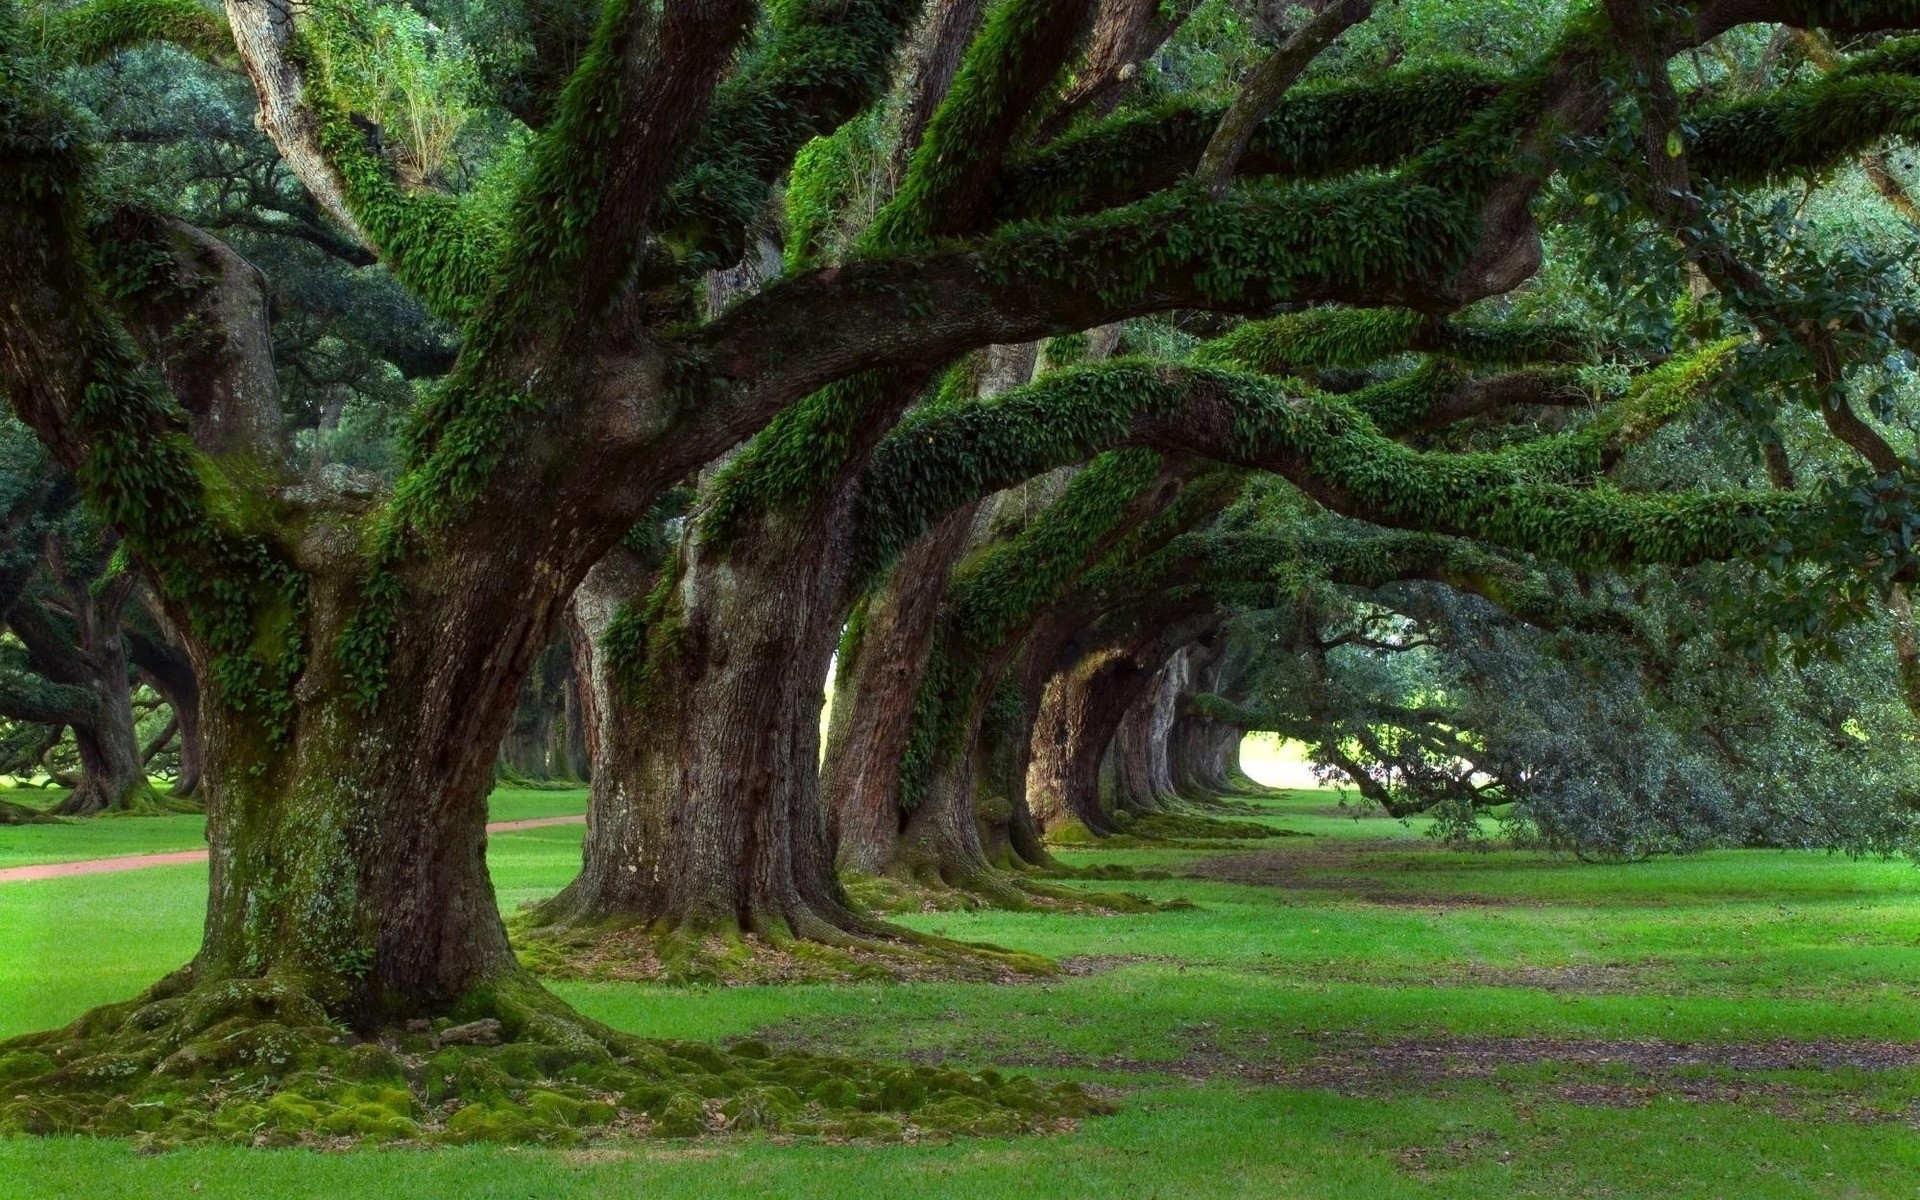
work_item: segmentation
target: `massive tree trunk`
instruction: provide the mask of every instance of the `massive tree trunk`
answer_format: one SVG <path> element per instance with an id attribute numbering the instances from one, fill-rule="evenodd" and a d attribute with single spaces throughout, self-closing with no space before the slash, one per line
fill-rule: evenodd
<path id="1" fill-rule="evenodd" d="M 1176 791 L 1184 798 L 1195 803 L 1205 803 L 1249 791 L 1249 780 L 1240 767 L 1240 747 L 1248 731 L 1201 714 L 1189 714 L 1181 719 L 1169 744 Z"/>
<path id="2" fill-rule="evenodd" d="M 1175 796 L 1169 759 L 1169 739 L 1173 729 L 1178 702 L 1186 681 L 1184 652 L 1176 651 L 1120 720 L 1110 751 L 1114 772 L 1113 803 L 1116 809 L 1142 814 L 1165 811 Z"/>
<path id="3" fill-rule="evenodd" d="M 1189 802 L 1204 804 L 1225 796 L 1258 789 L 1239 767 L 1240 748 L 1247 731 L 1192 707 L 1195 697 L 1231 691 L 1251 662 L 1251 655 L 1236 653 L 1231 639 L 1221 638 L 1212 646 L 1198 645 L 1188 648 L 1186 684 L 1177 699 L 1178 709 L 1168 744 L 1169 765 L 1175 792 Z"/>
<path id="4" fill-rule="evenodd" d="M 193 966 L 195 981 L 269 975 L 294 983 L 355 1029 L 450 1011 L 477 992 L 520 977 L 485 866 L 487 798 L 493 784 L 493 757 L 524 676 L 556 615 L 552 599 L 500 586 L 507 574 L 478 554 L 443 566 L 444 591 L 401 616 L 384 690 L 371 709 L 361 700 L 336 659 L 336 639 L 359 597 L 350 579 L 316 572 L 307 594 L 307 627 L 314 649 L 294 691 L 294 706 L 279 734 L 255 711 L 240 709 L 215 687 L 201 697 L 212 873 L 204 945 Z M 196 645 L 196 665 L 205 673 L 208 655 Z"/>
<path id="5" fill-rule="evenodd" d="M 659 608 L 647 614 L 643 650 L 606 635 L 622 603 L 644 594 L 645 574 L 631 562 L 597 565 L 575 606 L 581 625 L 599 631 L 592 668 L 598 723 L 591 820 L 580 877 L 539 913 L 543 927 L 617 919 L 688 933 L 734 931 L 835 941 L 874 930 L 848 906 L 835 874 L 825 815 L 818 797 L 819 730 L 825 679 L 842 621 L 846 551 L 828 518 L 798 531 L 775 520 L 758 526 L 721 553 L 688 534 Z"/>
<path id="6" fill-rule="evenodd" d="M 1213 631 L 1220 619 L 1209 612 L 1196 615 L 1169 610 L 1163 615 L 1149 611 L 1119 623 L 1115 629 L 1096 632 L 1074 646 L 1048 682 L 1033 733 L 1032 762 L 1028 780 L 1028 805 L 1046 833 L 1076 821 L 1094 835 L 1103 836 L 1120 832 L 1100 794 L 1100 772 L 1108 750 L 1127 710 L 1146 692 L 1160 668 L 1175 651 Z"/>
<path id="7" fill-rule="evenodd" d="M 868 598 L 842 643 L 820 784 L 841 870 L 876 875 L 891 862 L 905 822 L 899 792 L 902 759 L 911 733 L 914 711 L 950 570 L 967 543 L 976 507 L 971 506 L 949 515 L 915 543 L 900 560 L 885 583 Z"/>

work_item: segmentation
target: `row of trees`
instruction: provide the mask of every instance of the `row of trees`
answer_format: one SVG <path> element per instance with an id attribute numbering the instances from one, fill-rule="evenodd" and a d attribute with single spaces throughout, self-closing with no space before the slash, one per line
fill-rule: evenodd
<path id="1" fill-rule="evenodd" d="M 1827 789 L 1865 754 L 1888 763 L 1912 720 L 1840 712 L 1811 666 L 1787 671 L 1796 701 L 1758 733 L 1718 674 L 1735 650 L 1717 597 L 1804 645 L 1867 655 L 1865 628 L 1900 640 L 1915 518 L 1904 411 L 1910 280 L 1887 238 L 1809 223 L 1818 182 L 1899 192 L 1879 146 L 1913 132 L 1920 7 L 1906 0 L 1619 0 L 1501 12 L 1471 36 L 1415 5 L 1164 3 L 1159 0 L 800 0 L 555 6 L 93 0 L 0 11 L 1 380 L 56 470 L 33 520 L 86 503 L 90 573 L 68 551 L 67 620 L 98 676 L 135 677 L 99 648 L 145 593 L 156 635 L 190 663 L 213 862 L 204 947 L 150 997 L 36 1044 L 156 1066 L 217 1019 L 390 1037 L 451 1013 L 517 1045 L 638 1053 L 534 984 L 513 951 L 484 865 L 486 798 L 499 768 L 593 779 L 582 874 L 529 918 L 536 941 L 739 936 L 893 953 L 912 939 L 848 900 L 847 876 L 881 873 L 1010 905 L 1050 901 L 1048 836 L 1105 833 L 1239 783 L 1233 749 L 1248 727 L 1292 733 L 1391 811 L 1438 810 L 1464 836 L 1482 808 L 1515 803 L 1533 837 L 1612 854 L 1700 845 L 1737 824 L 1701 797 L 1792 787 L 1755 760 L 1827 721 L 1835 738 L 1799 775 Z M 1798 840 L 1886 848 L 1905 833 L 1862 808 L 1805 813 Z M 1753 840 L 1789 840 L 1763 795 Z M 71 1071 L 14 1090 L 76 1095 Z M 1653 749 L 1622 774 L 1622 731 Z"/>

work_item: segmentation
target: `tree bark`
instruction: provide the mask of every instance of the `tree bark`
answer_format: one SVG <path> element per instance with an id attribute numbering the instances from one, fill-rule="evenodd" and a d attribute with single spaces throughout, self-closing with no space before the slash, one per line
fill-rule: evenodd
<path id="1" fill-rule="evenodd" d="M 1100 775 L 1106 753 L 1127 710 L 1145 691 L 1160 667 L 1177 649 L 1211 633 L 1220 619 L 1210 612 L 1188 613 L 1172 610 L 1137 614 L 1072 646 L 1064 666 L 1048 681 L 1033 735 L 1033 766 L 1028 779 L 1028 803 L 1036 819 L 1047 833 L 1075 820 L 1097 837 L 1120 832 L 1101 800 Z"/>
<path id="2" fill-rule="evenodd" d="M 199 795 L 204 773 L 201 739 L 199 684 L 187 654 L 156 605 L 143 597 L 144 612 L 151 616 L 158 628 L 146 629 L 136 622 L 127 629 L 127 646 L 130 659 L 142 679 L 166 702 L 179 726 L 179 769 L 170 793 L 177 798 L 191 798 Z"/>
<path id="3" fill-rule="evenodd" d="M 974 519 L 975 505 L 949 515 L 908 549 L 883 586 L 867 599 L 857 638 L 843 641 L 820 784 L 841 870 L 877 874 L 891 861 L 904 824 L 899 795 L 901 759 L 911 734 L 915 705 L 951 567 L 964 549 Z"/>
<path id="4" fill-rule="evenodd" d="M 82 766 L 71 794 L 52 810 L 63 817 L 151 811 L 165 808 L 147 778 L 132 706 L 131 677 L 121 619 L 136 582 L 128 575 L 112 577 L 99 589 L 69 574 L 51 538 L 48 543 L 49 569 L 72 611 L 59 615 L 30 596 L 17 602 L 8 618 L 9 627 L 27 648 L 30 665 L 52 682 L 87 691 L 92 699 L 83 718 L 69 719 Z"/>
<path id="5" fill-rule="evenodd" d="M 647 627 L 644 667 L 609 656 L 604 635 L 621 603 L 644 593 L 645 575 L 631 562 L 596 565 L 576 602 L 576 617 L 598 647 L 590 669 L 599 724 L 590 821 L 580 877 L 540 911 L 539 924 L 554 926 L 620 919 L 680 933 L 737 932 L 838 942 L 876 930 L 851 910 L 837 879 L 818 784 L 820 721 L 825 679 L 840 628 L 847 554 L 829 517 L 797 531 L 775 520 L 759 524 L 720 555 L 691 533 L 684 539 L 670 599 Z"/>

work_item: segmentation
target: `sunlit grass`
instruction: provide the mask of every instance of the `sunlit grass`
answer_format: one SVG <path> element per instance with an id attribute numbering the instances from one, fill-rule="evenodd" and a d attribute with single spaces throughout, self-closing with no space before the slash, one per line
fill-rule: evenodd
<path id="1" fill-rule="evenodd" d="M 1898 1115 L 1920 1086 L 1920 1069 L 1734 1072 L 1704 1068 L 1689 1076 L 1755 1089 L 1790 1088 L 1805 1111 L 1780 1113 L 1776 1101 L 1701 1102 L 1652 1087 L 1630 1106 L 1572 1101 L 1563 1083 L 1619 1082 L 1618 1072 L 1567 1071 L 1552 1061 L 1504 1068 L 1493 1078 L 1410 1080 L 1360 1096 L 1287 1082 L 1283 1073 L 1338 1045 L 1455 1038 L 1561 1038 L 1629 1043 L 1920 1042 L 1920 874 L 1911 865 L 1796 852 L 1730 851 L 1616 868 L 1515 851 L 1446 852 L 1400 821 L 1329 813 L 1330 792 L 1263 798 L 1259 821 L 1318 835 L 1206 849 L 1070 851 L 1074 863 L 1124 863 L 1175 877 L 1093 884 L 1194 901 L 1197 909 L 1108 916 L 960 911 L 902 917 L 915 928 L 1047 953 L 1081 972 L 1023 985 L 935 984 L 684 989 L 608 984 L 559 984 L 568 999 L 598 1018 L 649 1035 L 710 1039 L 746 1036 L 890 1058 L 986 1065 L 1078 1078 L 1118 1089 L 1121 1111 L 1060 1137 L 928 1146 L 826 1146 L 747 1139 L 688 1145 L 325 1154 L 205 1149 L 144 1158 L 120 1143 L 0 1141 L 0 1175 L 10 1196 L 864 1196 L 887 1190 L 934 1197 L 1067 1196 L 1575 1196 L 1760 1197 L 1920 1195 L 1920 1138 L 1905 1118 L 1864 1120 L 1818 1108 L 1825 1103 Z M 188 867 L 0 887 L 0 1034 L 40 1028 L 131 993 L 193 952 L 205 871 Z M 503 908 L 552 893 L 578 868 L 581 829 L 571 825 L 493 837 L 490 855 Z M 582 805 L 579 793 L 497 796 L 495 818 L 520 819 Z"/>

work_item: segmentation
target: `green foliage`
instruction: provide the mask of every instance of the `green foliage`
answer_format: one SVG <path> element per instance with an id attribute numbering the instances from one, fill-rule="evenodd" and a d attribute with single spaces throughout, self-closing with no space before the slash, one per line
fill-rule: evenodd
<path id="1" fill-rule="evenodd" d="M 840 225 L 855 230 L 863 227 L 879 206 L 886 148 L 879 136 L 882 128 L 878 110 L 874 110 L 805 145 L 796 156 L 785 191 L 786 233 L 785 255 L 787 270 L 798 272 L 832 257 L 834 242 L 858 235 L 834 236 Z"/>
<path id="2" fill-rule="evenodd" d="M 1920 126 L 1920 38 L 1892 41 L 1816 79 L 1706 111 L 1690 119 L 1689 166 L 1721 186 L 1752 185 L 1803 172 L 1822 173 L 1889 138 L 1912 137 Z"/>
<path id="3" fill-rule="evenodd" d="M 1291 90 L 1260 127 L 1243 158 L 1242 172 L 1306 181 L 1390 166 L 1455 133 L 1495 98 L 1506 81 L 1502 75 L 1471 63 L 1445 62 L 1392 71 L 1376 79 L 1303 84 Z M 1068 134 L 1010 168 L 995 192 L 995 213 L 1001 220 L 1060 218 L 1140 197 L 1142 185 L 1174 183 L 1162 173 L 1169 162 L 1184 171 L 1197 161 L 1225 106 L 1185 103 L 1116 115 Z"/>
<path id="4" fill-rule="evenodd" d="M 366 6 L 347 0 L 330 0 L 318 8 L 329 34 L 319 44 L 326 48 L 325 68 L 337 102 L 380 126 L 383 133 L 399 137 L 410 167 L 422 181 L 437 179 L 452 154 L 453 143 L 476 114 L 474 98 L 478 85 L 476 69 L 458 40 L 437 29 L 413 9 L 395 5 Z"/>
<path id="5" fill-rule="evenodd" d="M 198 0 L 88 0 L 74 6 L 44 9 L 40 31 L 49 57 L 62 64 L 85 65 L 96 63 L 126 49 L 154 42 L 167 42 L 206 58 L 231 57 L 232 39 L 224 19 Z"/>
<path id="6" fill-rule="evenodd" d="M 1518 321 L 1502 323 L 1436 320 L 1407 309 L 1315 308 L 1262 321 L 1249 321 L 1194 350 L 1194 361 L 1280 376 L 1330 368 L 1360 369 L 1407 353 L 1437 354 L 1479 367 L 1509 367 L 1535 363 L 1574 363 L 1592 360 L 1596 349 L 1592 335 L 1569 323 Z"/>
<path id="7" fill-rule="evenodd" d="M 429 89 L 446 85 L 440 76 L 459 76 L 465 69 L 458 58 L 428 51 L 425 32 L 388 9 L 372 9 L 361 15 L 343 2 L 321 8 L 290 47 L 290 56 L 303 70 L 306 82 L 305 102 L 317 118 L 320 145 L 342 181 L 347 204 L 391 271 L 436 315 L 460 322 L 470 317 L 496 279 L 504 234 L 490 211 L 447 194 L 403 187 L 370 131 L 357 120 L 356 101 L 379 111 L 393 110 L 405 124 L 417 123 L 422 130 L 460 110 L 459 94 L 428 96 Z M 359 27 L 362 20 L 386 31 L 384 43 L 407 51 L 405 64 L 368 56 L 360 43 L 370 32 Z M 417 153 L 439 155 L 446 149 L 441 138 L 416 137 Z M 423 173 L 432 164 L 418 163 Z"/>
<path id="8" fill-rule="evenodd" d="M 704 131 L 662 203 L 654 223 L 674 250 L 674 271 L 685 279 L 702 270 L 728 267 L 740 261 L 745 249 L 745 231 L 762 218 L 770 185 L 796 163 L 796 155 L 815 138 L 829 136 L 885 96 L 897 54 L 922 7 L 920 0 L 782 0 L 771 7 L 769 30 L 738 71 L 717 90 Z"/>

